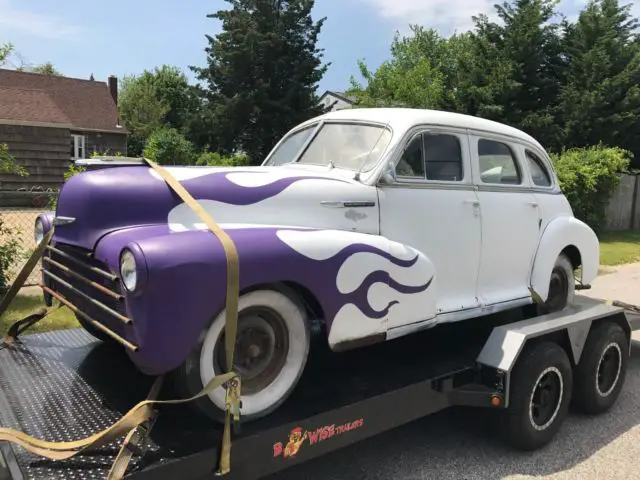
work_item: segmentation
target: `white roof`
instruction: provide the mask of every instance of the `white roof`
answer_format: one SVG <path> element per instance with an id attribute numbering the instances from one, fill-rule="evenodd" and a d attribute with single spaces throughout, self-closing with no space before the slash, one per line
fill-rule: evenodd
<path id="1" fill-rule="evenodd" d="M 417 124 L 426 124 L 481 130 L 514 137 L 531 143 L 545 150 L 535 138 L 520 130 L 501 123 L 478 117 L 456 113 L 436 110 L 403 108 L 351 108 L 347 109 L 329 112 L 303 123 L 310 123 L 320 119 L 335 120 L 344 120 L 367 121 L 389 124 L 402 130 Z"/>

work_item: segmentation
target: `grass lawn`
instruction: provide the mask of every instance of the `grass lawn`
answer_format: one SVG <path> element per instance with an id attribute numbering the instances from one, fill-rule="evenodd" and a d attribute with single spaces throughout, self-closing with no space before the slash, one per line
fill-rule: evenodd
<path id="1" fill-rule="evenodd" d="M 640 230 L 629 230 L 625 231 L 618 231 L 606 232 L 600 236 L 600 264 L 606 266 L 614 266 L 629 263 L 640 262 Z"/>
<path id="2" fill-rule="evenodd" d="M 9 326 L 16 321 L 21 319 L 29 315 L 40 308 L 45 306 L 40 296 L 22 295 L 17 295 L 7 311 L 2 317 L 0 325 L 0 334 L 4 336 Z M 67 307 L 61 307 L 23 333 L 26 335 L 32 333 L 61 329 L 79 327 L 79 325 L 73 313 Z M 53 308 L 58 305 L 56 301 Z"/>

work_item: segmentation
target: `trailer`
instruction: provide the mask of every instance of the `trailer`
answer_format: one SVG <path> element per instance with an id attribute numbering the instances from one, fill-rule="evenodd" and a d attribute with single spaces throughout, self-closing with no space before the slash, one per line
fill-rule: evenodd
<path id="1" fill-rule="evenodd" d="M 308 368 L 296 390 L 283 406 L 266 418 L 246 424 L 232 435 L 231 468 L 225 479 L 258 479 L 452 406 L 484 407 L 496 411 L 498 426 L 506 441 L 518 449 L 532 450 L 551 442 L 571 406 L 594 415 L 612 407 L 624 385 L 632 331 L 640 327 L 640 314 L 622 306 L 578 296 L 575 304 L 561 312 L 538 316 L 533 305 L 469 321 L 447 324 L 407 337 L 345 353 L 331 353 L 321 340 L 314 344 Z M 147 394 L 155 379 L 137 373 L 122 350 L 94 339 L 81 328 L 22 336 L 0 352 L 0 425 L 49 441 L 73 441 L 109 427 Z M 152 422 L 142 426 L 137 433 L 139 440 L 126 443 L 131 459 L 124 477 L 131 480 L 190 479 L 216 478 L 223 429 L 194 417 L 186 405 L 167 405 L 159 408 Z M 0 479 L 106 478 L 123 443 L 121 439 L 68 460 L 52 461 L 12 444 L 0 441 Z M 160 398 L 173 396 L 169 384 L 162 391 Z"/>

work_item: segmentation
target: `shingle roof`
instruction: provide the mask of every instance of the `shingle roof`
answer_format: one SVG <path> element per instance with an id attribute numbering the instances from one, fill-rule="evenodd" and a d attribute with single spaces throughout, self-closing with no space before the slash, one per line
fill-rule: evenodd
<path id="1" fill-rule="evenodd" d="M 117 126 L 118 115 L 116 106 L 107 84 L 103 82 L 9 70 L 0 69 L 0 124 L 3 120 L 67 124 L 79 129 L 91 129 L 123 133 L 127 131 Z"/>

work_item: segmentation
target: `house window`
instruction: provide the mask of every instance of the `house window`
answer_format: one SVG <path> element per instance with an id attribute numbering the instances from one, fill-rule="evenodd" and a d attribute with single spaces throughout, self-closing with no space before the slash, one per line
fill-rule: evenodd
<path id="1" fill-rule="evenodd" d="M 72 134 L 71 137 L 71 158 L 75 160 L 75 159 L 86 158 L 86 138 L 84 135 L 80 135 Z"/>

